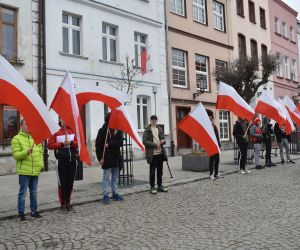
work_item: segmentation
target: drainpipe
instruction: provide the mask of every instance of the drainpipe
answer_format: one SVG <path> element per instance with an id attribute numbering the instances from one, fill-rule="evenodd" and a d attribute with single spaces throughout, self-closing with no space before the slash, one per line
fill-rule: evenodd
<path id="1" fill-rule="evenodd" d="M 174 151 L 175 143 L 174 145 L 173 133 L 172 114 L 171 95 L 170 73 L 169 60 L 169 47 L 168 32 L 168 28 L 167 9 L 167 2 L 169 1 L 164 1 L 164 5 L 165 23 L 165 38 L 166 56 L 166 62 L 167 80 L 167 88 L 168 94 L 169 112 L 169 118 L 170 136 L 171 155 L 172 156 L 176 155 L 175 154 Z"/>

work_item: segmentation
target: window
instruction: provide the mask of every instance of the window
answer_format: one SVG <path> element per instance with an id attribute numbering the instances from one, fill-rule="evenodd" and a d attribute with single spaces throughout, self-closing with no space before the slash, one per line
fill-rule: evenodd
<path id="1" fill-rule="evenodd" d="M 279 34 L 280 34 L 280 30 L 279 19 L 278 17 L 275 17 L 275 32 Z"/>
<path id="2" fill-rule="evenodd" d="M 199 55 L 195 55 L 195 61 L 196 79 L 197 89 L 200 90 L 200 85 L 204 90 L 209 91 L 208 80 L 208 57 L 203 56 Z M 200 84 L 201 82 L 201 86 Z"/>
<path id="3" fill-rule="evenodd" d="M 249 9 L 249 18 L 250 22 L 255 23 L 256 23 L 255 18 L 255 7 L 254 2 L 250 1 L 248 1 Z"/>
<path id="4" fill-rule="evenodd" d="M 216 1 L 213 1 L 213 16 L 214 28 L 221 31 L 225 31 L 224 13 L 224 5 Z"/>
<path id="5" fill-rule="evenodd" d="M 227 111 L 221 111 L 220 109 L 219 114 L 220 130 L 220 139 L 221 141 L 225 141 L 229 140 L 229 112 Z"/>
<path id="6" fill-rule="evenodd" d="M 291 25 L 290 30 L 290 40 L 294 42 L 295 42 L 295 36 L 294 29 Z"/>
<path id="7" fill-rule="evenodd" d="M 187 59 L 186 58 L 186 52 L 176 49 L 172 49 L 172 71 L 173 85 L 177 87 L 187 87 L 186 74 L 187 70 L 186 63 Z"/>
<path id="8" fill-rule="evenodd" d="M 255 40 L 251 39 L 250 41 L 251 47 L 251 59 L 257 61 L 258 63 L 258 57 L 257 42 Z"/>
<path id="9" fill-rule="evenodd" d="M 143 129 L 148 125 L 149 121 L 148 116 L 149 118 L 149 108 L 150 104 L 149 102 L 150 98 L 146 96 L 137 96 L 137 113 L 138 125 L 138 129 Z"/>
<path id="10" fill-rule="evenodd" d="M 290 66 L 289 59 L 286 55 L 284 58 L 285 66 L 285 75 L 286 79 L 290 79 L 291 75 L 290 70 Z"/>
<path id="11" fill-rule="evenodd" d="M 0 137 L 1 141 L 10 141 L 11 138 L 18 133 L 19 127 L 19 115 L 17 111 L 14 107 L 2 105 L 0 105 Z"/>
<path id="12" fill-rule="evenodd" d="M 185 14 L 184 4 L 184 0 L 170 0 L 170 8 L 171 12 L 173 12 L 179 15 L 184 16 Z"/>
<path id="13" fill-rule="evenodd" d="M 292 65 L 293 69 L 292 76 L 292 80 L 297 81 L 297 61 L 296 60 L 292 60 Z"/>
<path id="14" fill-rule="evenodd" d="M 7 8 L 0 6 L 0 37 L 1 35 L 0 43 L 1 53 L 4 57 L 8 59 L 8 60 L 17 59 L 17 13 L 15 10 Z"/>
<path id="15" fill-rule="evenodd" d="M 287 27 L 286 23 L 284 22 L 282 22 L 282 33 L 283 31 L 282 35 L 287 38 L 288 38 Z"/>
<path id="16" fill-rule="evenodd" d="M 72 54 L 76 55 L 80 55 L 81 53 L 81 42 L 80 34 L 81 30 L 80 25 L 80 17 L 63 13 L 62 16 L 62 22 L 63 26 L 62 26 L 63 46 L 63 52 Z"/>
<path id="17" fill-rule="evenodd" d="M 237 15 L 239 15 L 243 17 L 244 17 L 244 9 L 243 0 L 236 0 Z"/>
<path id="18" fill-rule="evenodd" d="M 282 77 L 283 75 L 282 68 L 281 55 L 278 51 L 276 54 L 277 60 L 277 67 L 276 71 L 277 75 L 278 76 Z"/>
<path id="19" fill-rule="evenodd" d="M 102 26 L 102 59 L 108 61 L 112 61 L 116 62 L 117 60 L 117 27 L 103 23 Z"/>
<path id="20" fill-rule="evenodd" d="M 262 28 L 266 29 L 266 25 L 265 10 L 261 8 L 260 9 L 260 24 Z"/>
<path id="21" fill-rule="evenodd" d="M 141 53 L 145 50 L 147 41 L 147 35 L 135 32 L 134 35 L 134 39 L 135 57 L 135 67 L 140 67 L 141 63 L 141 61 L 140 57 Z"/>
<path id="22" fill-rule="evenodd" d="M 246 49 L 246 43 L 245 36 L 241 34 L 238 34 L 238 42 L 239 56 L 240 58 L 245 57 L 247 56 Z"/>
<path id="23" fill-rule="evenodd" d="M 215 62 L 215 71 L 218 72 L 218 71 L 226 69 L 228 65 L 227 62 L 216 59 Z"/>
<path id="24" fill-rule="evenodd" d="M 264 58 L 266 58 L 268 54 L 267 46 L 263 44 L 261 46 L 261 56 Z"/>
<path id="25" fill-rule="evenodd" d="M 194 20 L 200 23 L 205 24 L 207 23 L 206 18 L 206 0 L 193 0 L 193 20 Z"/>

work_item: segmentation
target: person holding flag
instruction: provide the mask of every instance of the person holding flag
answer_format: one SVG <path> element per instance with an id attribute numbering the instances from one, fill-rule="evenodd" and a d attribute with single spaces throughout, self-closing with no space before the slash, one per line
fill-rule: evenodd
<path id="1" fill-rule="evenodd" d="M 75 176 L 77 160 L 78 156 L 78 147 L 77 138 L 73 131 L 70 127 L 66 126 L 65 121 L 59 116 L 59 124 L 61 127 L 59 131 L 49 138 L 48 143 L 48 149 L 54 150 L 54 154 L 58 162 L 57 170 L 58 176 L 58 192 L 60 205 L 62 210 L 74 211 L 72 206 L 70 205 L 71 201 L 71 193 L 72 193 Z"/>
<path id="2" fill-rule="evenodd" d="M 259 163 L 261 147 L 262 137 L 261 121 L 259 118 L 255 118 L 250 129 L 251 140 L 253 144 L 254 148 L 254 153 L 256 169 L 261 169 L 265 168 Z"/>
<path id="3" fill-rule="evenodd" d="M 276 166 L 276 164 L 274 163 L 272 163 L 271 158 L 272 140 L 272 136 L 273 132 L 272 125 L 270 122 L 270 119 L 266 117 L 264 117 L 263 120 L 263 129 L 262 133 L 263 137 L 263 141 L 265 145 L 265 151 L 266 149 L 265 158 L 265 167 L 269 167 Z"/>
<path id="4" fill-rule="evenodd" d="M 96 155 L 99 162 L 102 167 L 103 171 L 103 204 L 110 204 L 109 191 L 109 180 L 111 174 L 111 179 L 112 199 L 116 201 L 124 201 L 124 197 L 119 194 L 118 189 L 118 180 L 120 169 L 122 165 L 122 162 L 120 149 L 123 144 L 123 132 L 115 129 L 109 128 L 109 124 L 110 118 L 111 113 L 108 113 L 105 118 L 105 122 L 99 130 L 97 135 L 95 144 L 96 150 Z"/>

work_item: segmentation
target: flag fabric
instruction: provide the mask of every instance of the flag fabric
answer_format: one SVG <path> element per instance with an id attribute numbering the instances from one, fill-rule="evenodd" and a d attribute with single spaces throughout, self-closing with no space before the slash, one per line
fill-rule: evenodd
<path id="1" fill-rule="evenodd" d="M 110 114 L 109 125 L 108 123 L 109 128 L 120 130 L 130 135 L 130 136 L 137 144 L 141 149 L 143 151 L 145 150 L 144 146 L 135 126 L 130 117 L 124 105 L 112 110 Z"/>
<path id="2" fill-rule="evenodd" d="M 282 110 L 284 113 L 286 117 L 285 128 L 286 135 L 287 134 L 292 134 L 295 129 L 294 123 L 293 122 L 286 107 L 285 106 L 283 100 L 279 98 L 278 101 L 279 105 L 281 105 Z"/>
<path id="3" fill-rule="evenodd" d="M 126 102 L 130 100 L 130 96 L 126 94 L 111 87 L 107 86 L 86 86 L 84 87 L 77 87 L 76 90 L 76 96 L 78 104 L 79 110 L 81 110 L 84 105 L 90 101 L 100 101 L 107 105 L 110 109 L 114 109 L 120 106 Z"/>
<path id="4" fill-rule="evenodd" d="M 266 91 L 262 91 L 262 92 L 258 100 L 258 102 L 255 109 L 255 112 L 259 113 L 275 121 L 281 126 L 285 123 L 286 119 L 286 117 L 281 113 L 283 112 L 278 111 L 278 104 Z"/>
<path id="5" fill-rule="evenodd" d="M 220 82 L 219 87 L 219 92 L 217 98 L 216 108 L 219 109 L 226 110 L 230 111 L 239 117 L 246 119 L 249 121 L 253 121 L 252 120 L 255 115 L 254 111 L 246 102 L 236 91 L 233 87 L 223 82 Z"/>
<path id="6" fill-rule="evenodd" d="M 35 143 L 38 144 L 44 140 L 48 138 L 60 129 L 56 121 L 52 117 L 44 103 L 41 98 L 35 90 L 15 69 L 4 57 L 0 56 L 0 104 L 3 104 L 15 107 L 21 114 L 25 120 L 29 130 Z"/>
<path id="7" fill-rule="evenodd" d="M 84 132 L 79 111 L 74 88 L 75 83 L 68 71 L 64 78 L 62 83 L 58 89 L 50 107 L 51 108 L 56 111 L 56 112 L 75 133 L 77 138 L 80 160 L 91 166 L 91 162 L 89 154 L 85 144 Z"/>
<path id="8" fill-rule="evenodd" d="M 283 100 L 282 98 L 284 104 L 288 111 L 292 119 L 297 125 L 298 126 L 300 126 L 300 113 L 298 109 L 294 103 L 288 96 L 284 96 Z"/>
<path id="9" fill-rule="evenodd" d="M 151 50 L 149 46 L 148 48 L 146 48 L 142 51 L 140 55 L 141 61 L 141 71 L 142 75 L 146 74 L 146 73 L 151 71 L 153 70 L 151 56 Z"/>
<path id="10" fill-rule="evenodd" d="M 218 143 L 213 127 L 205 109 L 201 102 L 195 107 L 195 109 L 188 114 L 177 126 L 180 129 L 190 136 L 194 140 L 202 147 L 205 149 L 209 157 L 218 153 L 220 153 L 220 149 Z"/>

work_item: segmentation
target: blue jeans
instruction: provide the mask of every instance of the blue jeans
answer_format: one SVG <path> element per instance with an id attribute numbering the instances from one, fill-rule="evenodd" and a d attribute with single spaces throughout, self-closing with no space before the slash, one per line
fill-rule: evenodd
<path id="1" fill-rule="evenodd" d="M 38 180 L 38 176 L 31 176 L 19 175 L 19 185 L 20 185 L 18 197 L 18 213 L 20 214 L 24 214 L 25 208 L 25 199 L 27 191 L 28 186 L 29 187 L 30 195 L 30 208 L 32 213 L 37 211 L 37 192 Z"/>
<path id="2" fill-rule="evenodd" d="M 103 169 L 103 195 L 108 195 L 109 193 L 109 189 L 110 173 L 111 175 L 111 189 L 113 194 L 118 194 L 118 183 L 119 171 L 119 167 L 117 167 L 113 168 Z"/>

